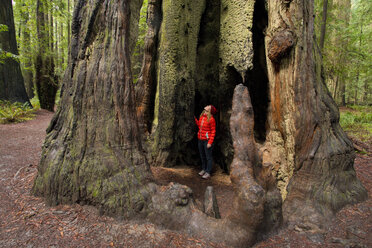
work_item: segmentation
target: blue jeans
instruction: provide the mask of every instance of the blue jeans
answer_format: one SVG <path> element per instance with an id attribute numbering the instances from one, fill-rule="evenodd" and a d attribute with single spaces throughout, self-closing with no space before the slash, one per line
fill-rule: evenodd
<path id="1" fill-rule="evenodd" d="M 213 144 L 211 148 L 207 148 L 208 141 L 206 140 L 198 140 L 198 146 L 201 159 L 202 163 L 202 170 L 206 171 L 207 173 L 211 174 L 212 169 L 213 157 L 212 158 Z"/>

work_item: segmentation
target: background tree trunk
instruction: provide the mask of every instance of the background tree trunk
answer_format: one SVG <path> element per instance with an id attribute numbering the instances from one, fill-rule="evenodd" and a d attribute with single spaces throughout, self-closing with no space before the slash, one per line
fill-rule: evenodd
<path id="1" fill-rule="evenodd" d="M 61 56 L 60 59 L 61 67 L 62 67 L 65 61 L 64 60 L 64 56 L 65 58 L 64 53 L 65 53 L 64 50 L 64 45 L 62 44 L 64 35 L 64 25 L 61 21 L 60 26 L 60 36 L 59 34 L 60 42 L 59 40 L 60 45 L 59 46 L 60 50 L 59 52 Z"/>
<path id="2" fill-rule="evenodd" d="M 33 68 L 33 64 L 32 62 L 33 58 L 31 46 L 32 43 L 31 38 L 31 31 L 29 27 L 28 23 L 30 19 L 30 11 L 27 7 L 24 0 L 16 2 L 15 9 L 18 9 L 20 17 L 20 25 L 21 36 L 20 40 L 21 45 L 19 47 L 20 54 L 23 54 L 24 58 L 21 62 L 21 68 L 24 79 L 25 88 L 28 96 L 30 99 L 34 97 L 34 89 Z"/>
<path id="3" fill-rule="evenodd" d="M 49 30 L 47 26 L 49 22 L 48 13 L 48 3 L 40 0 L 38 0 L 36 12 L 37 12 L 37 26 L 38 46 L 38 50 L 35 63 L 35 79 L 36 87 L 40 103 L 40 107 L 50 111 L 54 111 L 55 99 L 56 94 L 58 87 L 58 83 L 55 74 L 54 67 L 55 69 L 54 61 L 52 56 L 53 48 L 51 47 L 51 43 L 52 37 L 48 34 L 50 34 Z"/>
<path id="4" fill-rule="evenodd" d="M 67 38 L 68 46 L 67 44 L 68 49 L 70 49 L 71 33 L 71 23 L 70 12 L 71 14 L 70 1 L 72 0 L 67 0 L 67 10 L 68 14 L 67 25 L 67 32 L 68 40 Z"/>
<path id="5" fill-rule="evenodd" d="M 348 62 L 346 58 L 346 52 L 349 38 L 342 35 L 342 32 L 340 32 L 340 29 L 347 29 L 349 25 L 351 4 L 351 0 L 333 0 L 332 5 L 333 10 L 334 8 L 334 15 L 338 17 L 336 21 L 332 24 L 337 24 L 338 29 L 333 29 L 330 34 L 331 36 L 331 41 L 330 41 L 337 50 L 331 50 L 331 61 L 333 69 L 333 73 L 335 74 L 337 79 L 336 84 L 337 88 L 335 90 L 337 93 L 335 99 L 337 103 L 342 106 L 346 106 L 346 83 L 347 77 L 345 68 Z"/>
<path id="6" fill-rule="evenodd" d="M 24 85 L 24 81 L 19 63 L 16 59 L 12 58 L 6 58 L 0 65 L 0 99 L 15 102 L 30 103 Z M 0 43 L 1 53 L 8 52 L 18 56 L 18 52 L 16 39 L 14 22 L 13 13 L 12 0 L 2 0 L 0 3 L 0 24 L 7 25 L 8 31 L 0 32 Z"/>
<path id="7" fill-rule="evenodd" d="M 328 1 L 329 0 L 323 0 L 323 10 L 322 15 L 321 30 L 319 42 L 320 46 L 320 51 L 323 52 L 324 43 L 325 39 L 326 29 L 327 19 Z"/>

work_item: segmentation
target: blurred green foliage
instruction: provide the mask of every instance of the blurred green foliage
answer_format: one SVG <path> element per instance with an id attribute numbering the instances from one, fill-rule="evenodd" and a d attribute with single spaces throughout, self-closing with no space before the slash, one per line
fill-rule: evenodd
<path id="1" fill-rule="evenodd" d="M 355 137 L 363 141 L 370 141 L 372 138 L 372 107 L 370 106 L 349 105 L 347 108 L 342 108 L 340 111 L 340 124 L 345 131 L 350 135 Z"/>

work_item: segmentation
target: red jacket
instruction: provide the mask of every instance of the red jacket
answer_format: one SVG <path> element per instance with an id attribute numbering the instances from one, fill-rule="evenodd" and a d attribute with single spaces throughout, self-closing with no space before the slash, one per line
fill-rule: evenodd
<path id="1" fill-rule="evenodd" d="M 195 121 L 199 129 L 198 135 L 198 139 L 201 140 L 208 140 L 208 144 L 212 144 L 213 143 L 216 131 L 216 127 L 215 120 L 213 116 L 211 116 L 209 122 L 206 114 L 204 114 L 200 117 L 199 121 L 195 116 Z"/>

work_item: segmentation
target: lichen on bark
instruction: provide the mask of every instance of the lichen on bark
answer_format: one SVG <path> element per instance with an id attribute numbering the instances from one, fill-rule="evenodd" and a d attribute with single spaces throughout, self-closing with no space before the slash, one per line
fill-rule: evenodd
<path id="1" fill-rule="evenodd" d="M 221 0 L 221 31 L 219 52 L 222 60 L 221 65 L 224 73 L 227 67 L 234 67 L 243 77 L 247 70 L 251 69 L 253 65 L 252 61 L 253 57 L 252 33 L 254 5 L 255 1 L 229 0 Z"/>

